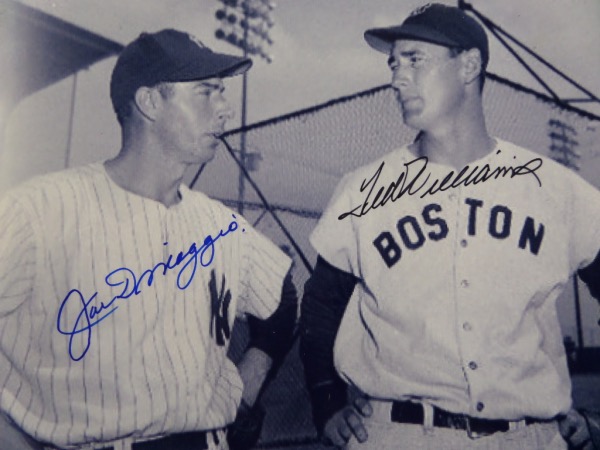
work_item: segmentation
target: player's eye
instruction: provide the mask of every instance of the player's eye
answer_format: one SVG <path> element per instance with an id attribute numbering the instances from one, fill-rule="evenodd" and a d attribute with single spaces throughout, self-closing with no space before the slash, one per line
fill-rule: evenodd
<path id="1" fill-rule="evenodd" d="M 425 60 L 425 56 L 416 54 L 410 57 L 409 60 L 411 67 L 416 68 L 421 66 Z"/>
<path id="2" fill-rule="evenodd" d="M 223 95 L 225 88 L 222 86 L 200 86 L 196 91 L 196 92 L 199 96 L 210 97 L 214 97 Z"/>

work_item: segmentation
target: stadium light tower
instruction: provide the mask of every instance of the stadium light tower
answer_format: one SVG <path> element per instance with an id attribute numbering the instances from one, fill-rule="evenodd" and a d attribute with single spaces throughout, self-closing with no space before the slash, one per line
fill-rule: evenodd
<path id="1" fill-rule="evenodd" d="M 223 5 L 215 13 L 216 19 L 221 23 L 215 34 L 218 39 L 224 40 L 241 49 L 245 58 L 251 55 L 258 56 L 268 63 L 272 62 L 272 56 L 266 52 L 265 48 L 274 43 L 268 33 L 274 24 L 272 14 L 275 4 L 270 0 L 217 0 Z M 241 125 L 242 129 L 246 126 L 247 116 L 247 94 L 248 72 L 243 74 L 241 116 Z M 248 155 L 246 151 L 246 132 L 242 131 L 239 151 L 241 164 L 246 167 L 248 156 L 255 158 L 259 155 Z M 238 209 L 239 213 L 243 214 L 244 190 L 244 174 L 240 169 L 239 182 Z"/>

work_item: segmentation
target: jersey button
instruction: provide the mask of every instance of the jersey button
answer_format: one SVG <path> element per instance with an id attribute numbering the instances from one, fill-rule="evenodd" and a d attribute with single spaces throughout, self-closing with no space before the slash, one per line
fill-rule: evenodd
<path id="1" fill-rule="evenodd" d="M 472 370 L 476 370 L 478 367 L 477 363 L 473 361 L 471 361 L 470 363 L 469 361 L 468 367 Z"/>
<path id="2" fill-rule="evenodd" d="M 450 198 L 448 199 L 452 201 L 456 200 L 457 197 L 455 193 L 451 193 L 452 194 L 449 194 L 448 198 Z"/>
<path id="3" fill-rule="evenodd" d="M 466 331 L 471 331 L 472 329 L 472 325 L 468 322 L 464 322 L 462 326 L 463 330 Z"/>
<path id="4" fill-rule="evenodd" d="M 460 287 L 466 288 L 470 285 L 469 284 L 468 280 L 462 280 L 460 284 L 462 286 Z"/>
<path id="5" fill-rule="evenodd" d="M 462 239 L 460 242 L 461 247 L 463 247 L 463 248 L 467 247 L 468 243 L 466 239 Z"/>
<path id="6" fill-rule="evenodd" d="M 485 407 L 484 403 L 480 402 L 478 402 L 476 406 L 477 411 L 481 412 Z"/>

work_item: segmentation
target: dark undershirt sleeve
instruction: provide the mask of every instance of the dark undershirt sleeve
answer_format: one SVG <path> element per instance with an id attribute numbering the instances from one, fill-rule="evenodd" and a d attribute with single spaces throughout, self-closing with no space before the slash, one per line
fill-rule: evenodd
<path id="1" fill-rule="evenodd" d="M 581 279 L 588 287 L 592 296 L 600 302 L 600 252 L 599 252 L 593 262 L 589 265 L 579 270 L 578 274 Z"/>
<path id="2" fill-rule="evenodd" d="M 304 294 L 301 304 L 300 335 L 300 354 L 303 362 L 307 386 L 311 399 L 313 418 L 317 430 L 320 435 L 327 420 L 346 405 L 346 385 L 336 372 L 334 365 L 333 354 L 334 342 L 347 306 L 358 279 L 353 275 L 343 271 L 327 263 L 322 257 L 318 256 L 317 262 L 313 273 L 305 285 Z"/>
<path id="3" fill-rule="evenodd" d="M 274 368 L 279 366 L 285 357 L 292 344 L 296 324 L 298 303 L 297 293 L 290 272 L 284 280 L 282 289 L 281 300 L 277 308 L 271 316 L 266 319 L 262 320 L 248 314 L 249 340 L 248 347 L 253 347 L 259 349 L 271 357 Z"/>

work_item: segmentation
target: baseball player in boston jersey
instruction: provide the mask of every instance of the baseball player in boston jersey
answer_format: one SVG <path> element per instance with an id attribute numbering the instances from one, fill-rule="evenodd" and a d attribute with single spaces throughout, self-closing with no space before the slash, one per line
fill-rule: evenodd
<path id="1" fill-rule="evenodd" d="M 413 142 L 344 177 L 310 239 L 319 254 L 314 273 L 306 284 L 301 313 L 302 355 L 317 428 L 328 442 L 353 449 L 563 449 L 570 445 L 589 448 L 592 444 L 584 415 L 572 409 L 570 382 L 555 305 L 557 297 L 576 270 L 593 286 L 600 281 L 599 263 L 594 261 L 600 247 L 600 193 L 568 169 L 540 155 L 488 134 L 483 116 L 482 89 L 489 52 L 486 34 L 480 25 L 458 8 L 434 4 L 418 9 L 400 25 L 366 31 L 366 43 L 387 55 L 394 90 L 406 124 L 420 131 Z M 346 399 L 346 385 L 354 395 Z"/>
<path id="2" fill-rule="evenodd" d="M 296 314 L 295 291 L 287 274 L 291 259 L 236 213 L 181 183 L 186 167 L 211 161 L 231 110 L 225 99 L 223 79 L 250 69 L 249 59 L 215 53 L 186 33 L 170 29 L 141 35 L 124 49 L 117 61 L 110 83 L 111 99 L 122 129 L 122 149 L 114 159 L 40 177 L 10 191 L 0 205 L 0 400 L 2 419 L 0 448 L 180 450 L 227 449 L 226 427 L 241 415 L 246 423 L 272 360 L 281 354 L 281 342 L 289 340 Z M 250 331 L 254 339 L 237 368 L 227 356 L 234 317 L 252 317 L 256 326 Z M 247 429 L 236 429 L 237 449 Z M 276 324 L 287 324 L 288 334 Z"/>

